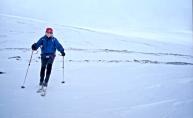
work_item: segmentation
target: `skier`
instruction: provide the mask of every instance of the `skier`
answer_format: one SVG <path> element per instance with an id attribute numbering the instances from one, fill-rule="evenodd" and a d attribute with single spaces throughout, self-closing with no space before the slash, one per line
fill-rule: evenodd
<path id="1" fill-rule="evenodd" d="M 45 89 L 46 90 L 50 76 L 52 68 L 52 65 L 54 61 L 54 59 L 56 55 L 55 52 L 56 54 L 56 49 L 60 52 L 62 56 L 65 56 L 64 48 L 62 46 L 59 42 L 53 35 L 53 29 L 51 28 L 46 28 L 46 30 L 45 35 L 38 40 L 38 42 L 33 44 L 32 46 L 32 50 L 37 50 L 40 46 L 41 50 L 41 64 L 40 77 L 40 81 L 39 83 L 40 87 L 37 92 L 39 93 L 40 92 Z M 46 71 L 46 77 L 45 74 L 45 69 Z"/>

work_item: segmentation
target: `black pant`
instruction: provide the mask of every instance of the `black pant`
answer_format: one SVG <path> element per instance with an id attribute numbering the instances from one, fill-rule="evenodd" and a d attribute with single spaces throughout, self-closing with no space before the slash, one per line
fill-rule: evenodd
<path id="1" fill-rule="evenodd" d="M 52 66 L 54 59 L 49 57 L 45 58 L 47 57 L 41 57 L 41 64 L 40 79 L 40 85 L 42 85 L 47 86 L 50 76 L 52 68 Z M 45 69 L 46 71 L 46 78 L 45 75 Z"/>

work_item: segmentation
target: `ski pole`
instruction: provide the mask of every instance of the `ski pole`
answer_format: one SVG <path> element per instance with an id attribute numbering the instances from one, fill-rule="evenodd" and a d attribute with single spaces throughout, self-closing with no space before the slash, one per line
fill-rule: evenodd
<path id="1" fill-rule="evenodd" d="M 62 66 L 63 72 L 62 71 L 63 79 L 61 83 L 65 83 L 64 78 L 64 55 L 63 58 L 63 62 Z"/>
<path id="2" fill-rule="evenodd" d="M 23 83 L 21 87 L 21 88 L 25 88 L 25 86 L 24 86 L 28 73 L 29 68 L 32 60 L 33 53 L 34 51 L 32 49 L 31 55 L 27 69 Z"/>

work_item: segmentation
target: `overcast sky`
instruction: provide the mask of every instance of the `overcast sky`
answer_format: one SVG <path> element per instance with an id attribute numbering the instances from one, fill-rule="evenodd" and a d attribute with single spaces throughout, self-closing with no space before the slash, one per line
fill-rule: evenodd
<path id="1" fill-rule="evenodd" d="M 67 25 L 93 28 L 107 30 L 113 30 L 119 32 L 123 31 L 127 32 L 130 29 L 134 29 L 141 30 L 146 29 L 146 30 L 150 29 L 161 30 L 192 30 L 192 0 L 51 0 L 1 0 L 0 9 L 0 13 L 10 14 L 15 15 L 35 18 L 48 21 L 59 24 Z"/>

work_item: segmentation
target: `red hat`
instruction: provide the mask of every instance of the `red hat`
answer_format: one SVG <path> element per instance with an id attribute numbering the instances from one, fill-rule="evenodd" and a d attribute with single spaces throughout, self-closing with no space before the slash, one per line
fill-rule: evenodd
<path id="1" fill-rule="evenodd" d="M 53 33 L 53 29 L 51 28 L 46 28 L 46 33 Z"/>

